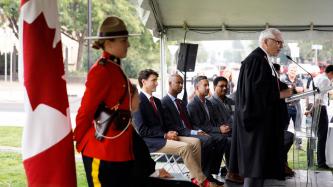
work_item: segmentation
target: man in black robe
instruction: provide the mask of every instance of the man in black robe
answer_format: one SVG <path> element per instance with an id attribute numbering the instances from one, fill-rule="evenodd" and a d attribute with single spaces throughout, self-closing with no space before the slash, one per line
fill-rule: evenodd
<path id="1" fill-rule="evenodd" d="M 283 40 L 281 32 L 276 29 L 270 28 L 261 32 L 259 39 L 260 47 L 256 48 L 242 63 L 237 86 L 235 111 L 231 152 L 232 155 L 237 155 L 238 167 L 240 175 L 244 177 L 244 187 L 259 187 L 263 186 L 264 180 L 269 178 L 284 179 L 283 172 L 284 167 L 283 156 L 283 127 L 280 121 L 280 99 L 291 95 L 288 90 L 288 95 L 279 91 L 279 80 L 276 72 L 273 67 L 273 64 L 267 59 L 277 56 L 283 46 Z M 235 160 L 231 160 L 233 163 Z"/>

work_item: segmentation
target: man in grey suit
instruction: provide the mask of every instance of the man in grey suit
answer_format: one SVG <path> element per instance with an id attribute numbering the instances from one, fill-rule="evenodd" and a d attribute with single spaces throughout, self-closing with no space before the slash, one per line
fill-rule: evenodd
<path id="1" fill-rule="evenodd" d="M 224 124 L 218 124 L 214 112 L 212 103 L 206 98 L 209 92 L 209 84 L 208 80 L 206 76 L 198 76 L 195 80 L 194 84 L 195 90 L 195 95 L 194 97 L 187 106 L 190 117 L 193 123 L 194 128 L 200 129 L 212 136 L 220 141 L 227 141 L 228 135 L 230 132 L 230 127 Z M 228 142 L 227 144 L 226 146 L 228 146 Z"/>
<path id="2" fill-rule="evenodd" d="M 177 96 L 182 90 L 183 86 L 183 78 L 178 74 L 172 74 L 169 79 L 169 90 L 167 95 L 163 97 L 162 102 L 163 111 L 165 122 L 166 128 L 170 131 L 177 131 L 179 136 L 195 137 L 200 139 L 202 146 L 202 169 L 205 175 L 213 181 L 220 185 L 224 183 L 220 182 L 213 178 L 212 174 L 218 174 L 222 158 L 226 143 L 226 140 L 222 139 L 222 140 L 214 138 L 203 131 L 199 129 L 194 129 L 192 123 L 185 105 Z"/>
<path id="3" fill-rule="evenodd" d="M 234 162 L 230 164 L 235 164 L 237 165 L 230 165 L 229 162 L 229 157 L 233 156 L 233 157 L 237 158 L 237 155 L 230 155 L 231 137 L 231 131 L 233 124 L 233 118 L 235 103 L 231 98 L 227 97 L 228 89 L 228 80 L 224 77 L 219 76 L 221 77 L 216 77 L 213 81 L 214 89 L 214 93 L 209 99 L 211 102 L 213 106 L 216 123 L 216 124 L 220 124 L 226 126 L 228 126 L 230 131 L 226 134 L 228 138 L 228 145 L 225 153 L 226 157 L 226 161 L 229 165 L 228 166 L 228 172 L 226 176 L 226 180 L 237 183 L 243 183 L 243 177 L 239 176 L 238 173 L 238 168 L 237 164 Z"/>

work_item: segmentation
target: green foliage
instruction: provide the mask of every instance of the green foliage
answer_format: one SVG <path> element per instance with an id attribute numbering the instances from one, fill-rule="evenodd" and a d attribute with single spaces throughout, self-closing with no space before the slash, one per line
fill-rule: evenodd
<path id="1" fill-rule="evenodd" d="M 314 62 L 315 55 L 315 51 L 316 50 L 312 49 L 312 45 L 318 44 L 323 46 L 323 48 L 322 50 L 318 50 L 318 60 L 321 61 L 326 61 L 331 64 L 333 63 L 333 55 L 332 57 L 333 51 L 333 44 L 332 40 L 312 40 L 310 41 L 306 40 L 304 41 L 298 41 L 300 48 L 300 55 L 302 59 L 312 62 Z"/>
<path id="2" fill-rule="evenodd" d="M 21 147 L 21 143 L 22 133 L 23 128 L 21 127 L 9 127 L 3 126 L 1 127 L 0 128 L 0 146 L 6 146 L 17 147 Z"/>
<path id="3" fill-rule="evenodd" d="M 13 32 L 18 39 L 18 24 L 17 26 L 18 18 L 19 1 L 7 0 L 1 0 L 0 3 L 0 26 L 7 26 L 12 29 Z M 2 17 L 1 14 L 1 13 L 3 13 Z"/>
<path id="4" fill-rule="evenodd" d="M 128 57 L 123 61 L 125 72 L 131 77 L 135 78 L 140 70 L 145 67 L 153 67 L 159 64 L 159 45 L 153 42 L 152 36 L 139 19 L 135 7 L 127 0 L 100 0 L 98 1 L 92 1 L 92 35 L 98 35 L 98 28 L 103 20 L 110 15 L 114 15 L 119 17 L 124 20 L 130 33 L 142 33 L 141 37 L 136 37 L 130 38 L 130 42 L 131 46 L 129 50 Z M 62 0 L 59 7 L 61 18 L 60 16 L 61 25 L 65 27 L 64 31 L 74 36 L 78 39 L 87 35 L 87 19 L 88 15 L 87 8 L 87 0 Z M 95 50 L 92 50 L 92 59 L 97 59 L 100 52 Z M 82 69 L 87 70 L 87 59 L 84 55 Z M 83 54 L 85 54 L 86 49 L 85 48 Z"/>

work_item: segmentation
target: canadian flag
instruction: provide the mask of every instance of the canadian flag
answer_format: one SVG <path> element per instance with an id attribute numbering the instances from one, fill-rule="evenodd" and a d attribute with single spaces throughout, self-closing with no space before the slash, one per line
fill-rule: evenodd
<path id="1" fill-rule="evenodd" d="M 64 67 L 62 53 L 62 48 L 57 4 L 57 0 L 21 0 L 19 27 L 20 25 L 20 44 L 21 42 L 20 62 L 23 63 L 23 74 L 25 90 L 25 109 L 27 116 L 26 122 L 23 133 L 22 152 L 23 162 L 29 186 L 36 186 L 69 187 L 76 186 L 76 180 L 74 150 L 68 100 L 66 86 L 66 82 L 64 79 Z"/>

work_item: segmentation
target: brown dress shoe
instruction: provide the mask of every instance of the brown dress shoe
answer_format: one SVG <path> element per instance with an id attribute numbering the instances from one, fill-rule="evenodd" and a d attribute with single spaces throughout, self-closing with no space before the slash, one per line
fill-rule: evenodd
<path id="1" fill-rule="evenodd" d="M 243 184 L 244 182 L 244 178 L 240 176 L 236 173 L 230 172 L 228 172 L 225 178 L 225 180 L 231 182 L 239 184 Z"/>
<path id="2" fill-rule="evenodd" d="M 292 177 L 296 174 L 295 173 L 287 164 L 285 166 L 284 173 L 286 177 Z"/>

